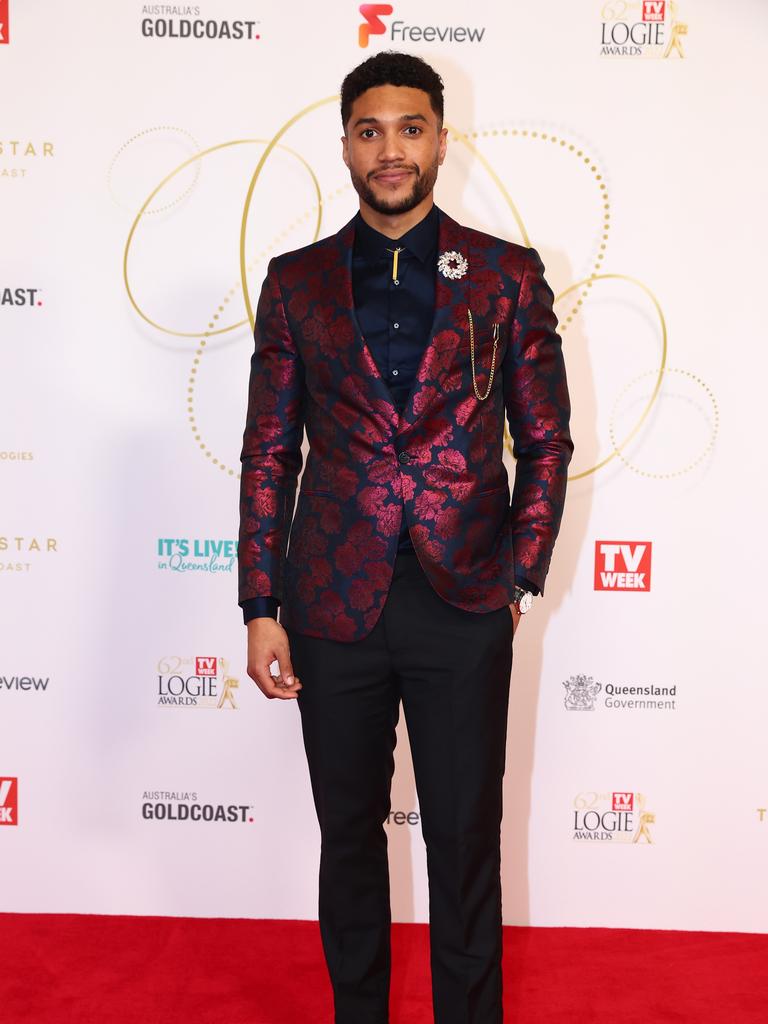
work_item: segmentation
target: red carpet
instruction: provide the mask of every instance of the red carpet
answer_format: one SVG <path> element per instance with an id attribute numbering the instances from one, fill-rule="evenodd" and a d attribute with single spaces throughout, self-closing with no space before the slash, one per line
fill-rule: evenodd
<path id="1" fill-rule="evenodd" d="M 324 971 L 317 924 L 308 922 L 102 916 L 0 914 L 0 1020 L 5 1024 L 301 1024 L 331 1024 L 331 994 Z M 629 1024 L 655 1022 L 705 1022 L 709 1024 L 768 1024 L 768 935 L 590 929 L 510 928 L 505 930 L 505 1024 Z M 431 1024 L 426 927 L 396 924 L 393 934 L 394 956 L 391 1024 Z"/>

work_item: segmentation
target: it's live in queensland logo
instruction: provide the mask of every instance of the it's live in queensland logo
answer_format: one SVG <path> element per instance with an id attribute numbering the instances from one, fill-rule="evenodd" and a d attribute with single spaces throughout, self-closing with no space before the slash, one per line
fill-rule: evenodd
<path id="1" fill-rule="evenodd" d="M 207 538 L 159 538 L 157 542 L 158 569 L 179 572 L 205 572 L 210 573 L 233 572 L 236 564 L 238 542 L 236 540 Z"/>
<path id="2" fill-rule="evenodd" d="M 234 690 L 239 689 L 239 680 L 230 673 L 227 660 L 221 657 L 207 656 L 184 657 L 170 656 L 159 659 L 157 670 L 157 705 L 166 708 L 237 710 Z"/>
<path id="3" fill-rule="evenodd" d="M 688 26 L 679 19 L 679 4 L 674 0 L 640 0 L 634 3 L 627 0 L 607 0 L 601 6 L 601 43 L 599 52 L 601 57 L 634 59 L 684 57 L 683 38 L 687 35 Z"/>
<path id="4" fill-rule="evenodd" d="M 487 29 L 483 26 L 412 23 L 396 18 L 390 21 L 390 17 L 395 13 L 394 5 L 386 3 L 364 3 L 359 6 L 359 12 L 362 19 L 358 29 L 358 45 L 363 48 L 368 47 L 371 36 L 383 36 L 391 43 L 401 44 L 410 42 L 417 43 L 481 43 Z"/>
<path id="5" fill-rule="evenodd" d="M 612 791 L 607 793 L 581 792 L 574 799 L 572 824 L 574 841 L 601 842 L 612 842 L 630 844 L 653 844 L 651 828 L 655 823 L 655 814 L 648 810 L 646 796 L 640 792 Z"/>

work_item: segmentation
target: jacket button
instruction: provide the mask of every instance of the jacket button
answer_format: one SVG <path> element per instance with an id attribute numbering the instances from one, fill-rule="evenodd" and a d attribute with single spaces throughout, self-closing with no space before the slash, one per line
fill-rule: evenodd
<path id="1" fill-rule="evenodd" d="M 411 461 L 412 457 L 408 452 L 403 451 L 399 453 L 398 458 L 401 463 L 407 463 Z"/>

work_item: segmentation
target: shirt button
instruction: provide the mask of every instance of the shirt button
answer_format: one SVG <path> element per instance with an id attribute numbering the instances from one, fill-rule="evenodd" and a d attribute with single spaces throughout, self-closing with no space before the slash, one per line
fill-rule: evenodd
<path id="1" fill-rule="evenodd" d="M 404 451 L 399 453 L 398 460 L 402 463 L 407 463 L 411 461 L 412 456 L 407 452 Z"/>
<path id="2" fill-rule="evenodd" d="M 396 286 L 398 286 L 400 282 L 399 279 L 394 279 L 392 283 Z"/>
<path id="3" fill-rule="evenodd" d="M 399 372 L 398 369 L 394 369 L 390 372 L 392 372 L 392 375 L 398 375 Z"/>
<path id="4" fill-rule="evenodd" d="M 396 329 L 398 329 L 400 325 L 398 324 L 400 323 L 396 322 L 393 325 L 393 327 Z"/>

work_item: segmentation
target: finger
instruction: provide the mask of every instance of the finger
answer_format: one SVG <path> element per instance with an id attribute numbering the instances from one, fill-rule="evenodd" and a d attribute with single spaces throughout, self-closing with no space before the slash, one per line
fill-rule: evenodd
<path id="1" fill-rule="evenodd" d="M 288 643 L 276 645 L 276 651 L 278 666 L 278 678 L 288 687 L 292 687 L 295 681 Z"/>
<path id="2" fill-rule="evenodd" d="M 256 669 L 254 673 L 254 678 L 257 684 L 264 694 L 269 699 L 296 699 L 300 688 L 300 684 L 288 687 L 283 684 L 278 677 L 272 675 L 267 665 Z"/>

